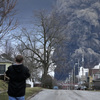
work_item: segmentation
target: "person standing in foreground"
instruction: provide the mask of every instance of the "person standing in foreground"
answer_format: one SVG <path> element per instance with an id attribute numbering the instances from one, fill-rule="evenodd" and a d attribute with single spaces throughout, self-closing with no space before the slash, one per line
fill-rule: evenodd
<path id="1" fill-rule="evenodd" d="M 6 76 L 9 77 L 8 90 L 9 100 L 25 100 L 25 93 L 26 83 L 26 79 L 30 77 L 30 74 L 28 68 L 26 67 L 22 64 L 23 60 L 23 56 L 19 55 L 18 54 L 15 58 L 16 63 L 8 67 L 8 70 L 6 72 Z"/>

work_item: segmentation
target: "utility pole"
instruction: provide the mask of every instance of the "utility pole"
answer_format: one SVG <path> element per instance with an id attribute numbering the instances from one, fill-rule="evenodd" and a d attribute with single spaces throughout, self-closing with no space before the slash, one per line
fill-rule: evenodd
<path id="1" fill-rule="evenodd" d="M 78 84 L 79 82 L 79 58 L 78 60 Z"/>
<path id="2" fill-rule="evenodd" d="M 100 71 L 100 62 L 99 64 L 99 73 Z"/>
<path id="3" fill-rule="evenodd" d="M 74 65 L 74 86 L 75 84 L 75 63 Z"/>
<path id="4" fill-rule="evenodd" d="M 74 66 L 74 84 L 76 83 L 75 79 L 76 81 L 75 76 L 75 68 L 78 63 L 75 63 Z"/>
<path id="5" fill-rule="evenodd" d="M 73 68 L 72 70 L 72 87 L 74 84 L 74 79 L 73 81 L 74 77 L 73 74 L 74 76 L 73 72 Z"/>
<path id="6" fill-rule="evenodd" d="M 83 49 L 82 60 L 82 82 L 84 79 L 84 51 Z"/>
<path id="7" fill-rule="evenodd" d="M 69 89 L 70 91 L 71 80 L 71 76 L 69 72 Z"/>

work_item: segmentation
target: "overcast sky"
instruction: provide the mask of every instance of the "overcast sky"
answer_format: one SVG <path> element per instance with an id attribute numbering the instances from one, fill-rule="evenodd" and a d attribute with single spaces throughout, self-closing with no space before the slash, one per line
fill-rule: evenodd
<path id="1" fill-rule="evenodd" d="M 16 18 L 18 19 L 21 24 L 28 24 L 30 21 L 33 15 L 35 10 L 39 10 L 44 9 L 50 11 L 52 7 L 52 5 L 54 5 L 56 1 L 57 0 L 18 0 L 16 6 L 17 13 L 15 17 Z"/>

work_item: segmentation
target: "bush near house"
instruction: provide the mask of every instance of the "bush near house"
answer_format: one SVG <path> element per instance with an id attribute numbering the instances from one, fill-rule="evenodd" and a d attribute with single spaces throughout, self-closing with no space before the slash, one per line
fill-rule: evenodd
<path id="1" fill-rule="evenodd" d="M 42 82 L 42 86 L 43 88 L 47 88 L 52 89 L 53 87 L 52 77 L 50 75 L 46 75 L 46 77 L 43 73 L 41 81 Z"/>
<path id="2" fill-rule="evenodd" d="M 7 91 L 8 85 L 7 83 L 2 80 L 0 80 L 0 91 Z"/>
<path id="3" fill-rule="evenodd" d="M 4 80 L 4 75 L 0 75 L 0 80 Z"/>

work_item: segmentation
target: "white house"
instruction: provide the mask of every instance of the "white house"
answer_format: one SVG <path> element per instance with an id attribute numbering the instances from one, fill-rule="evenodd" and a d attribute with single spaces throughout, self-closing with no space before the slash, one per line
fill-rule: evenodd
<path id="1" fill-rule="evenodd" d="M 88 76 L 89 69 L 87 68 L 80 67 L 79 74 L 80 79 L 81 77 L 82 76 Z"/>
<path id="2" fill-rule="evenodd" d="M 86 79 L 88 76 L 89 69 L 87 68 L 80 67 L 79 72 L 79 77 L 81 80 L 82 81 L 86 81 Z"/>

